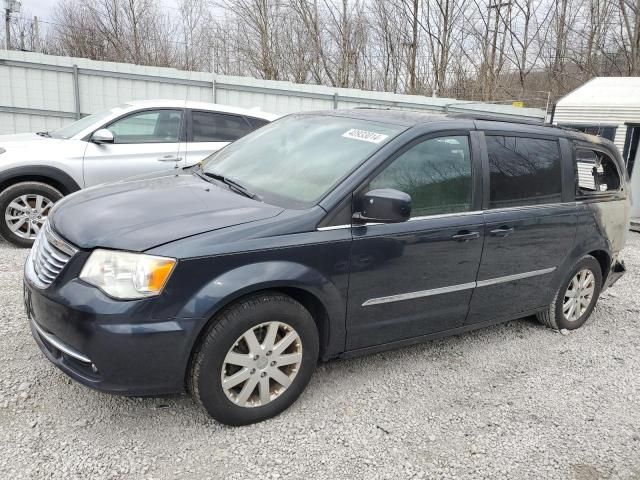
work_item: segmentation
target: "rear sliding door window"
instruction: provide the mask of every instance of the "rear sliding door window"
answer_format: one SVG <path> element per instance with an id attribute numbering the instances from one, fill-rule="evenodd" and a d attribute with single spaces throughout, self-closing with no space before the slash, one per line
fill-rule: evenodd
<path id="1" fill-rule="evenodd" d="M 585 148 L 580 148 L 576 150 L 576 164 L 578 189 L 577 194 L 581 196 L 590 195 L 607 192 L 618 191 L 620 188 L 620 178 L 614 162 L 609 156 L 601 152 Z"/>
<path id="2" fill-rule="evenodd" d="M 561 176 L 561 159 L 558 141 L 553 140 L 508 136 L 491 136 L 486 136 L 490 171 L 490 208 L 500 208 L 560 202 L 562 189 Z"/>

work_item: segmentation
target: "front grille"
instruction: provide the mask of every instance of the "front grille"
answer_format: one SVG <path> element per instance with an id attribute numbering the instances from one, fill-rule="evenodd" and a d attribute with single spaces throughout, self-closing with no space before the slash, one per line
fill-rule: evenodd
<path id="1" fill-rule="evenodd" d="M 42 286 L 48 286 L 54 281 L 70 259 L 74 256 L 77 251 L 74 247 L 69 244 L 56 235 L 51 229 L 48 222 L 46 222 L 37 237 L 32 247 L 31 254 L 31 259 L 35 275 Z"/>

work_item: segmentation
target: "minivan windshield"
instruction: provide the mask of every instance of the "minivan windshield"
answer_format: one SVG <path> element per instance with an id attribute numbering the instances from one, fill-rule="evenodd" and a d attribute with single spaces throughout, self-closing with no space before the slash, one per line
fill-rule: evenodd
<path id="1" fill-rule="evenodd" d="M 124 105 L 118 106 L 104 111 L 98 112 L 80 119 L 66 126 L 49 133 L 50 136 L 54 138 L 67 139 L 71 138 L 79 133 L 95 124 L 98 124 L 119 113 L 130 105 Z"/>
<path id="2" fill-rule="evenodd" d="M 306 114 L 288 116 L 263 127 L 242 138 L 204 160 L 202 166 L 204 172 L 211 175 L 221 176 L 236 182 L 269 203 L 291 208 L 307 208 L 315 204 L 339 182 L 378 149 L 401 131 L 403 127 L 373 121 L 335 116 Z"/>

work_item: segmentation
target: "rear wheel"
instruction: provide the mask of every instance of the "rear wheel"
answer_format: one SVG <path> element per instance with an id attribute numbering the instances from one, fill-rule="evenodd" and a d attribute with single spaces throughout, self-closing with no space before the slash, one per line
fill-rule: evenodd
<path id="1" fill-rule="evenodd" d="M 552 328 L 570 330 L 579 328 L 584 324 L 591 314 L 599 296 L 602 285 L 602 274 L 600 265 L 594 257 L 587 255 L 580 259 L 568 275 L 556 294 L 554 300 L 547 311 L 538 314 L 537 317 L 540 322 Z"/>
<path id="2" fill-rule="evenodd" d="M 194 397 L 216 420 L 229 425 L 243 425 L 260 421 L 279 414 L 294 402 L 307 385 L 316 365 L 319 347 L 318 332 L 312 316 L 301 304 L 287 296 L 274 292 L 252 296 L 223 311 L 206 332 L 194 356 L 188 381 L 189 389 Z"/>
<path id="3" fill-rule="evenodd" d="M 0 236 L 10 243 L 20 247 L 30 247 L 33 243 L 36 236 L 42 227 L 49 213 L 55 202 L 62 198 L 62 194 L 56 189 L 44 183 L 38 182 L 21 182 L 10 186 L 0 193 L 0 212 L 3 216 L 0 225 Z"/>

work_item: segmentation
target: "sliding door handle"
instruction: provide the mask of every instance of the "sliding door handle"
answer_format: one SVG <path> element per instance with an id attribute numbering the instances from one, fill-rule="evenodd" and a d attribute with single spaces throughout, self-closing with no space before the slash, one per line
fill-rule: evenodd
<path id="1" fill-rule="evenodd" d="M 490 231 L 491 236 L 502 237 L 506 237 L 514 233 L 514 229 L 515 228 L 511 227 L 502 226 L 502 227 Z"/>
<path id="2" fill-rule="evenodd" d="M 464 242 L 475 239 L 478 239 L 480 236 L 479 232 L 474 232 L 466 231 L 467 230 L 459 232 L 451 237 L 453 241 L 454 240 L 460 242 Z"/>

